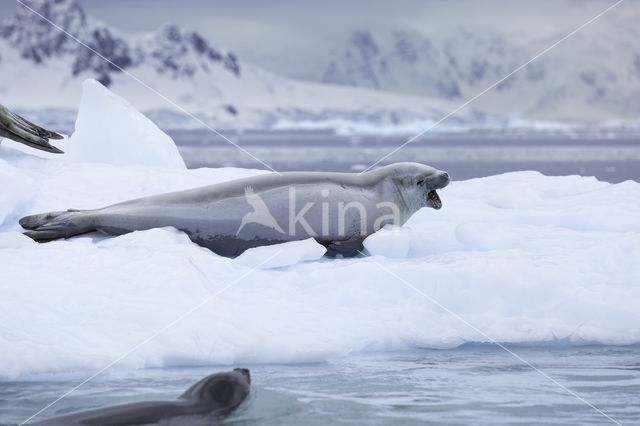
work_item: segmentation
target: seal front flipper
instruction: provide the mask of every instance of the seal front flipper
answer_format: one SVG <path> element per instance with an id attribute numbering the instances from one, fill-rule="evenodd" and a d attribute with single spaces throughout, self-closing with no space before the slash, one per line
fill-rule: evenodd
<path id="1" fill-rule="evenodd" d="M 0 138 L 4 137 L 31 147 L 37 149 L 53 153 L 63 153 L 63 151 L 50 144 L 48 139 L 63 139 L 62 135 L 56 133 L 43 128 L 10 111 L 0 104 Z"/>
<path id="2" fill-rule="evenodd" d="M 363 243 L 364 237 L 359 236 L 355 237 L 350 237 L 349 239 L 332 241 L 327 244 L 324 244 L 327 249 L 327 256 L 331 257 L 335 257 L 338 255 L 342 255 L 344 257 L 354 257 L 359 255 L 364 249 Z"/>
<path id="3" fill-rule="evenodd" d="M 23 228 L 28 230 L 24 234 L 36 241 L 41 242 L 45 242 L 61 238 L 65 238 L 97 230 L 95 224 L 89 211 L 68 210 L 27 216 L 20 219 L 19 223 Z"/>

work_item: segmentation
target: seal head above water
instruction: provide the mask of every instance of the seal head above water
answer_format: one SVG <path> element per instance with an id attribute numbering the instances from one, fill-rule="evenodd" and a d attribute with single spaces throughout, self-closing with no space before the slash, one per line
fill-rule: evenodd
<path id="1" fill-rule="evenodd" d="M 194 419 L 206 417 L 208 424 L 217 424 L 221 417 L 230 413 L 240 405 L 249 394 L 251 381 L 249 370 L 237 368 L 232 371 L 213 374 L 202 379 L 185 391 L 176 401 L 146 401 L 100 408 L 51 418 L 34 424 L 42 426 L 117 425 L 147 425 L 169 420 L 180 419 L 180 424 L 188 425 L 192 423 L 197 423 Z"/>

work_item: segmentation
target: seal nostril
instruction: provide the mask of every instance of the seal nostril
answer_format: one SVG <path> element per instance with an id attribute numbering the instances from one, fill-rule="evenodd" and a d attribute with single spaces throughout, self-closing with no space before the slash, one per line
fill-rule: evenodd
<path id="1" fill-rule="evenodd" d="M 448 185 L 450 181 L 449 173 L 443 172 L 440 178 L 440 179 L 442 183 L 443 187 Z"/>

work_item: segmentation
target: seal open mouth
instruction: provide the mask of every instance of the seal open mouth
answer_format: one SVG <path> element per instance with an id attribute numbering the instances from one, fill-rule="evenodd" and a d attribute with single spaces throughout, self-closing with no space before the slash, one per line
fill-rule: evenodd
<path id="1" fill-rule="evenodd" d="M 440 209 L 443 205 L 441 200 L 439 196 L 435 190 L 432 190 L 428 192 L 427 197 L 431 202 L 435 210 L 436 209 Z"/>

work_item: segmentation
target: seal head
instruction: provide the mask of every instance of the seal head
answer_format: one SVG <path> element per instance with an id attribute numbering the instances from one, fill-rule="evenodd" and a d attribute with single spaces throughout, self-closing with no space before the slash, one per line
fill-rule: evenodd
<path id="1" fill-rule="evenodd" d="M 406 162 L 392 164 L 367 173 L 378 179 L 386 180 L 387 185 L 390 185 L 399 197 L 406 210 L 413 213 L 423 207 L 430 207 L 436 209 L 442 208 L 443 204 L 437 191 L 445 187 L 449 184 L 450 180 L 448 173 L 423 164 L 417 163 Z"/>
<path id="2" fill-rule="evenodd" d="M 235 368 L 232 372 L 212 374 L 202 379 L 193 385 L 182 394 L 179 399 L 189 400 L 212 407 L 220 407 L 218 411 L 224 413 L 231 411 L 237 407 L 246 398 L 250 391 L 251 377 L 248 369 L 240 368 Z"/>

